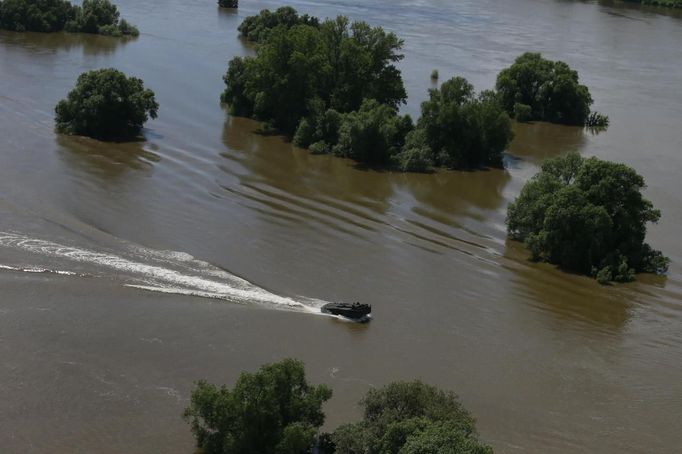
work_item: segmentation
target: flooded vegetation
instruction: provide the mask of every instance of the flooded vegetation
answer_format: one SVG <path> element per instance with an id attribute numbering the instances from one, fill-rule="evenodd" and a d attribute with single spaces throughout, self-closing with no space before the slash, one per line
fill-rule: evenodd
<path id="1" fill-rule="evenodd" d="M 494 89 L 498 74 L 524 52 L 540 52 L 547 60 L 567 62 L 590 92 L 594 110 L 608 114 L 611 123 L 606 131 L 534 121 L 511 124 L 514 136 L 498 166 L 479 171 L 443 170 L 428 174 L 390 172 L 331 155 L 310 153 L 251 119 L 233 116 L 219 101 L 229 60 L 255 55 L 256 45 L 240 37 L 242 19 L 282 5 L 273 1 L 241 2 L 238 9 L 220 8 L 216 1 L 151 3 L 121 0 L 115 4 L 142 32 L 135 41 L 97 35 L 0 31 L 0 428 L 0 444 L 6 452 L 193 452 L 194 440 L 180 414 L 189 404 L 195 379 L 234 385 L 240 373 L 290 356 L 304 360 L 310 383 L 327 383 L 335 393 L 325 405 L 325 432 L 363 417 L 357 403 L 369 390 L 396 381 L 417 379 L 458 394 L 476 420 L 480 440 L 498 452 L 676 453 L 682 443 L 678 428 L 682 390 L 682 247 L 679 243 L 682 93 L 682 19 L 677 11 L 602 1 L 470 1 L 288 2 L 301 13 L 322 19 L 342 14 L 392 32 L 404 40 L 400 68 L 408 102 L 398 112 L 418 119 L 436 67 L 443 81 L 457 74 L 479 90 Z M 573 152 L 631 166 L 648 184 L 641 194 L 662 212 L 659 223 L 649 227 L 645 241 L 671 259 L 666 275 L 639 274 L 634 282 L 603 287 L 591 278 L 530 261 L 524 244 L 506 239 L 506 209 L 546 160 Z M 113 67 L 151 87 L 161 108 L 142 128 L 140 140 L 120 143 L 54 133 L 54 106 L 66 97 L 81 73 Z M 373 320 L 368 324 L 349 323 L 318 313 L 326 302 L 357 301 L 372 304 Z"/>

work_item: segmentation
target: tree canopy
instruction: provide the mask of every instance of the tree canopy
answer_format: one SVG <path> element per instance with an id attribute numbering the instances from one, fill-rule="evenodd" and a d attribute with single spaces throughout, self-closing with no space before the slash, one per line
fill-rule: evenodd
<path id="1" fill-rule="evenodd" d="M 422 104 L 422 116 L 415 127 L 410 117 L 398 114 L 399 106 L 406 101 L 406 93 L 401 74 L 396 65 L 404 56 L 400 53 L 403 43 L 396 35 L 362 22 L 351 22 L 343 16 L 321 22 L 308 16 L 299 16 L 295 9 L 284 6 L 273 13 L 267 10 L 246 19 L 240 26 L 242 35 L 260 42 L 255 57 L 238 57 L 230 61 L 224 80 L 227 86 L 221 99 L 230 106 L 231 114 L 256 118 L 293 137 L 294 143 L 317 153 L 332 153 L 374 166 L 391 166 L 403 171 L 429 171 L 432 167 L 469 168 L 499 164 L 502 152 L 512 139 L 511 124 L 496 95 L 490 91 L 475 94 L 472 86 L 462 78 L 455 78 L 430 91 L 430 100 Z"/>
<path id="2" fill-rule="evenodd" d="M 191 396 L 191 403 L 184 413 L 184 417 L 190 424 L 198 446 L 206 454 L 251 453 L 268 454 L 302 454 L 310 451 L 314 443 L 317 430 L 323 423 L 325 417 L 321 407 L 331 396 L 331 390 L 325 385 L 314 386 L 307 383 L 303 364 L 299 361 L 287 359 L 280 362 L 263 366 L 255 373 L 242 373 L 232 390 L 225 386 L 219 387 L 203 381 L 198 382 Z"/>
<path id="3" fill-rule="evenodd" d="M 115 36 L 130 35 L 135 36 L 139 34 L 138 29 L 120 18 L 120 14 L 116 6 L 108 0 L 83 0 L 82 5 L 72 5 L 68 0 L 5 0 L 0 2 L 0 28 L 15 31 L 55 32 L 61 31 L 91 33 Z"/>
<path id="4" fill-rule="evenodd" d="M 473 86 L 462 77 L 455 77 L 442 84 L 440 88 L 429 90 L 429 99 L 421 104 L 421 116 L 416 127 L 423 130 L 424 144 L 429 150 L 430 159 L 435 165 L 453 168 L 471 168 L 486 165 L 498 165 L 501 161 L 501 155 L 513 137 L 510 119 L 501 107 L 495 94 L 489 90 L 476 95 Z"/>
<path id="5" fill-rule="evenodd" d="M 524 120 L 534 120 L 573 125 L 584 125 L 590 114 L 590 110 L 593 100 L 587 87 L 579 83 L 579 77 L 577 71 L 572 70 L 565 62 L 544 59 L 540 53 L 524 53 L 516 59 L 511 66 L 501 71 L 497 77 L 496 88 L 503 106 L 509 114 L 522 116 Z M 602 116 L 604 121 L 608 124 L 608 117 Z"/>
<path id="6" fill-rule="evenodd" d="M 300 361 L 286 359 L 280 362 L 263 366 L 255 373 L 242 373 L 232 389 L 225 386 L 219 387 L 200 380 L 192 392 L 190 404 L 182 415 L 190 425 L 198 446 L 204 454 L 256 453 L 263 454 L 308 454 L 315 452 L 326 454 L 492 454 L 492 449 L 479 441 L 475 429 L 475 422 L 454 393 L 442 391 L 418 381 L 392 383 L 382 388 L 370 390 L 361 403 L 364 409 L 364 418 L 359 422 L 342 425 L 332 434 L 317 434 L 324 421 L 321 405 L 331 397 L 331 390 L 324 385 L 313 386 L 307 382 L 303 365 Z"/>
<path id="7" fill-rule="evenodd" d="M 222 98 L 231 108 L 233 114 L 253 117 L 270 123 L 275 127 L 290 135 L 294 133 L 301 119 L 311 114 L 313 106 L 318 110 L 333 109 L 342 113 L 358 110 L 365 98 L 374 99 L 395 108 L 407 98 L 400 73 L 394 64 L 404 57 L 399 53 L 402 43 L 394 34 L 386 32 L 379 27 L 373 28 L 363 22 L 350 23 L 344 16 L 333 20 L 328 20 L 317 26 L 309 25 L 277 26 L 270 31 L 266 40 L 259 46 L 255 57 L 237 57 L 231 61 L 225 79 L 227 86 Z"/>
<path id="8" fill-rule="evenodd" d="M 476 435 L 474 418 L 463 407 L 454 393 L 442 391 L 418 381 L 411 382 L 396 382 L 379 389 L 370 390 L 361 403 L 364 409 L 364 417 L 362 421 L 341 426 L 332 435 L 336 454 L 418 454 L 425 453 L 480 454 L 492 454 L 492 449 L 479 441 Z"/>
<path id="9" fill-rule="evenodd" d="M 594 157 L 587 159 L 576 153 L 570 153 L 564 156 L 544 161 L 540 172 L 525 185 L 520 195 L 508 208 L 507 222 L 508 232 L 513 239 L 524 241 L 531 253 L 532 259 L 556 264 L 564 269 L 596 277 L 600 282 L 633 280 L 636 272 L 664 273 L 668 266 L 668 259 L 645 243 L 646 223 L 659 221 L 660 213 L 640 192 L 646 187 L 643 177 L 626 165 L 600 160 Z"/>
<path id="10" fill-rule="evenodd" d="M 59 102 L 56 107 L 56 130 L 61 133 L 83 135 L 104 140 L 133 138 L 138 135 L 149 117 L 156 118 L 159 106 L 152 91 L 144 88 L 142 79 L 127 76 L 118 70 L 110 68 L 86 72 L 79 76 L 75 88 L 68 94 L 67 98 Z"/>
<path id="11" fill-rule="evenodd" d="M 257 42 L 262 42 L 266 40 L 273 29 L 279 26 L 282 26 L 288 29 L 296 25 L 306 25 L 319 27 L 319 20 L 306 14 L 300 16 L 294 8 L 287 6 L 279 8 L 273 12 L 267 9 L 262 10 L 258 15 L 249 16 L 239 25 L 238 30 L 242 36 L 250 41 Z"/>

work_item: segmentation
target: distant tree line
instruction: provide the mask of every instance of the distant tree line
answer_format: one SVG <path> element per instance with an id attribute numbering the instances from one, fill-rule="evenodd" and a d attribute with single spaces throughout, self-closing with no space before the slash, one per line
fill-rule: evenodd
<path id="1" fill-rule="evenodd" d="M 121 36 L 125 35 L 136 36 L 140 33 L 137 28 L 121 18 L 117 7 L 108 0 L 83 0 L 82 5 L 72 5 L 68 0 L 0 0 L 0 29 L 22 32 L 28 31 L 37 32 L 58 32 L 63 31 L 99 34 L 113 36 Z"/>
<path id="2" fill-rule="evenodd" d="M 306 454 L 314 452 L 322 454 L 426 454 L 435 453 L 462 454 L 492 454 L 493 450 L 478 439 L 475 428 L 475 421 L 454 393 L 442 391 L 418 381 L 392 383 L 382 388 L 370 390 L 361 403 L 364 413 L 362 421 L 343 425 L 331 433 L 318 433 L 325 417 L 321 407 L 332 395 L 332 390 L 325 385 L 312 386 L 306 380 L 304 366 L 300 361 L 287 359 L 278 363 L 265 365 L 254 373 L 242 373 L 232 389 L 225 386 L 218 387 L 203 381 L 198 382 L 183 416 L 190 425 L 198 446 L 204 454 L 258 453 L 263 454 Z"/>

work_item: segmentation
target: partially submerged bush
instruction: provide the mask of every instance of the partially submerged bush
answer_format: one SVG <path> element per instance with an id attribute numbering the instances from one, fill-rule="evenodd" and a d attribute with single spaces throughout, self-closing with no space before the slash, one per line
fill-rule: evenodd
<path id="1" fill-rule="evenodd" d="M 218 0 L 218 3 L 220 7 L 227 8 L 238 8 L 238 0 Z"/>
<path id="2" fill-rule="evenodd" d="M 527 120 L 534 120 L 573 125 L 584 125 L 589 113 L 593 101 L 588 88 L 580 84 L 578 73 L 571 69 L 565 62 L 545 60 L 539 53 L 524 53 L 515 60 L 514 64 L 500 72 L 497 78 L 496 87 L 503 106 L 510 115 L 515 114 L 515 104 L 522 104 L 531 107 L 531 115 Z"/>
<path id="3" fill-rule="evenodd" d="M 56 107 L 56 129 L 59 133 L 82 135 L 105 140 L 129 139 L 138 136 L 144 124 L 149 117 L 156 118 L 159 106 L 152 91 L 145 88 L 141 79 L 130 77 L 119 71 L 111 68 L 87 72 L 80 75 L 74 88 L 65 99 L 59 102 Z"/>
<path id="4" fill-rule="evenodd" d="M 26 31 L 41 32 L 55 32 L 63 30 L 67 22 L 75 20 L 77 8 L 66 0 L 5 0 L 0 2 L 0 29 L 22 32 Z"/>
<path id="5" fill-rule="evenodd" d="M 616 281 L 631 281 L 638 272 L 664 273 L 667 269 L 669 260 L 659 251 L 653 250 L 645 241 L 647 223 L 659 221 L 660 213 L 640 192 L 645 186 L 644 179 L 628 166 L 594 158 L 585 159 L 575 152 L 565 156 L 545 161 L 540 172 L 525 185 L 520 195 L 508 208 L 507 222 L 508 232 L 513 239 L 524 241 L 531 253 L 531 258 L 559 265 L 563 269 L 589 275 L 596 278 L 601 282 Z"/>
<path id="6" fill-rule="evenodd" d="M 585 122 L 585 126 L 592 128 L 604 128 L 608 127 L 610 122 L 608 116 L 601 114 L 597 112 L 591 112 Z"/>
<path id="7" fill-rule="evenodd" d="M 62 31 L 100 34 L 114 36 L 120 36 L 127 35 L 136 36 L 140 33 L 135 27 L 123 20 L 118 21 L 120 15 L 116 6 L 108 0 L 83 0 L 82 6 L 75 6 L 65 0 L 5 0 L 0 3 L 0 28 L 17 31 L 57 32 Z"/>
<path id="8" fill-rule="evenodd" d="M 238 30 L 243 37 L 254 42 L 264 42 L 269 36 L 271 31 L 275 28 L 280 26 L 288 29 L 297 25 L 307 25 L 315 27 L 319 27 L 319 20 L 306 14 L 301 15 L 292 7 L 285 6 L 277 9 L 274 12 L 266 9 L 262 10 L 258 15 L 249 16 L 239 25 Z"/>
<path id="9" fill-rule="evenodd" d="M 467 410 L 463 408 L 455 394 L 444 392 L 418 381 L 392 383 L 380 389 L 370 390 L 361 403 L 364 408 L 364 417 L 362 421 L 341 426 L 332 435 L 336 454 L 376 454 L 411 453 L 492 454 L 492 449 L 479 441 L 476 435 L 475 422 Z"/>
<path id="10" fill-rule="evenodd" d="M 490 165 L 500 165 L 502 153 L 513 137 L 510 119 L 501 107 L 494 93 L 486 91 L 476 95 L 473 86 L 462 77 L 455 77 L 443 83 L 440 88 L 429 90 L 430 98 L 421 105 L 422 113 L 416 128 L 424 130 L 426 143 L 431 150 L 431 160 L 438 166 L 453 168 L 473 168 Z"/>
<path id="11" fill-rule="evenodd" d="M 331 397 L 332 391 L 325 385 L 314 386 L 307 382 L 303 365 L 300 361 L 288 359 L 280 362 L 263 366 L 255 373 L 242 373 L 232 389 L 226 386 L 218 387 L 203 381 L 198 382 L 191 395 L 190 405 L 185 409 L 183 416 L 190 425 L 198 446 L 204 454 L 254 453 L 265 454 L 298 454 L 310 452 L 318 429 L 324 422 L 325 417 L 321 405 Z"/>

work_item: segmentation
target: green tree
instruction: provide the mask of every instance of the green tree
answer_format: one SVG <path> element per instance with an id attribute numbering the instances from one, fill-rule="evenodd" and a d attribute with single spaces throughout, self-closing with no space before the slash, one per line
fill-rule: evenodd
<path id="1" fill-rule="evenodd" d="M 55 32 L 63 30 L 67 22 L 72 21 L 76 15 L 76 8 L 71 5 L 67 0 L 5 0 L 0 2 L 0 29 L 4 29 L 14 31 Z"/>
<path id="2" fill-rule="evenodd" d="M 462 77 L 455 77 L 443 83 L 440 88 L 429 90 L 429 99 L 422 104 L 421 109 L 422 113 L 416 127 L 425 131 L 424 138 L 431 151 L 431 159 L 436 165 L 454 168 L 473 168 L 488 165 L 500 165 L 502 153 L 513 137 L 510 119 L 501 107 L 495 94 L 487 90 L 476 96 L 473 86 Z"/>
<path id="3" fill-rule="evenodd" d="M 590 113 L 590 107 L 593 101 L 588 88 L 580 84 L 578 73 L 570 68 L 566 63 L 559 61 L 552 61 L 544 59 L 540 53 L 524 53 L 515 60 L 514 64 L 500 72 L 497 78 L 496 87 L 503 106 L 510 115 L 515 115 L 515 106 L 519 104 L 529 106 L 531 111 L 529 119 L 525 108 L 523 109 L 524 119 L 536 120 L 573 125 L 584 125 Z"/>
<path id="4" fill-rule="evenodd" d="M 206 454 L 240 453 L 279 454 L 302 454 L 310 451 L 318 428 L 324 423 L 324 416 L 321 407 L 331 396 L 331 390 L 324 385 L 314 386 L 307 383 L 303 364 L 299 361 L 287 359 L 280 362 L 263 366 L 257 373 L 242 373 L 232 390 L 225 386 L 219 387 L 203 381 L 198 382 L 192 393 L 190 405 L 185 410 L 183 416 L 190 425 L 198 446 Z"/>
<path id="5" fill-rule="evenodd" d="M 269 123 L 291 137 L 296 132 L 302 119 L 306 118 L 309 123 L 316 120 L 311 117 L 332 109 L 341 114 L 358 110 L 364 99 L 372 99 L 396 109 L 407 98 L 400 73 L 395 65 L 402 57 L 399 51 L 403 43 L 393 34 L 360 22 L 350 24 L 346 17 L 321 22 L 301 23 L 294 19 L 286 21 L 282 19 L 268 31 L 267 36 L 258 47 L 256 57 L 236 58 L 230 61 L 224 80 L 227 86 L 221 99 L 229 105 L 233 114 L 250 116 Z M 243 29 L 249 34 L 253 27 L 245 22 Z M 294 10 L 285 16 L 298 17 Z M 261 16 L 271 17 L 262 12 Z"/>
<path id="6" fill-rule="evenodd" d="M 476 435 L 474 419 L 462 406 L 455 394 L 442 391 L 418 381 L 392 383 L 383 388 L 370 391 L 361 403 L 364 408 L 364 417 L 362 421 L 339 427 L 332 436 L 337 454 L 374 454 L 427 453 L 484 454 L 493 453 L 490 448 L 480 443 Z"/>
<path id="7" fill-rule="evenodd" d="M 338 135 L 338 142 L 333 148 L 333 152 L 340 156 L 350 158 L 356 161 L 372 165 L 384 166 L 390 164 L 392 157 L 398 154 L 403 147 L 406 134 L 413 128 L 411 117 L 398 115 L 394 109 L 385 104 L 381 104 L 375 100 L 369 98 L 361 105 L 359 110 L 348 113 L 343 116 L 340 125 Z"/>
<path id="8" fill-rule="evenodd" d="M 5 0 L 0 2 L 0 28 L 15 31 L 57 32 L 64 30 L 70 32 L 93 33 L 116 36 L 129 35 L 138 36 L 139 30 L 124 20 L 119 20 L 118 8 L 107 0 L 83 0 L 82 6 L 74 6 L 66 0 Z"/>
<path id="9" fill-rule="evenodd" d="M 238 8 L 238 0 L 218 0 L 218 3 L 220 7 L 227 8 Z"/>
<path id="10" fill-rule="evenodd" d="M 513 239 L 524 241 L 531 253 L 531 258 L 559 265 L 563 269 L 597 277 L 600 282 L 632 280 L 636 272 L 664 273 L 668 266 L 668 259 L 645 243 L 646 223 L 659 221 L 660 213 L 641 193 L 645 186 L 644 179 L 631 168 L 625 165 L 592 158 L 586 159 L 574 152 L 565 156 L 549 160 L 542 164 L 541 171 L 524 186 L 520 195 L 508 208 L 507 222 L 508 232 Z"/>
<path id="11" fill-rule="evenodd" d="M 405 443 L 397 452 L 400 454 L 493 454 L 492 448 L 482 444 L 476 440 L 464 435 L 450 422 L 428 424 L 424 429 L 413 433 L 407 438 Z"/>
<path id="12" fill-rule="evenodd" d="M 61 133 L 83 135 L 104 140 L 133 138 L 139 134 L 148 117 L 156 118 L 159 106 L 152 91 L 144 88 L 142 79 L 130 77 L 115 69 L 110 68 L 86 72 L 80 75 L 74 88 L 65 99 L 59 102 L 56 107 L 56 130 Z"/>
<path id="13" fill-rule="evenodd" d="M 273 29 L 279 26 L 282 26 L 288 29 L 296 25 L 307 25 L 315 27 L 319 27 L 319 19 L 306 15 L 301 15 L 292 7 L 287 6 L 279 8 L 273 12 L 267 9 L 262 10 L 258 15 L 250 16 L 246 17 L 239 26 L 238 30 L 242 36 L 250 41 L 257 42 L 262 42 L 266 40 Z M 230 3 L 231 0 L 219 0 L 219 3 L 224 2 Z"/>

